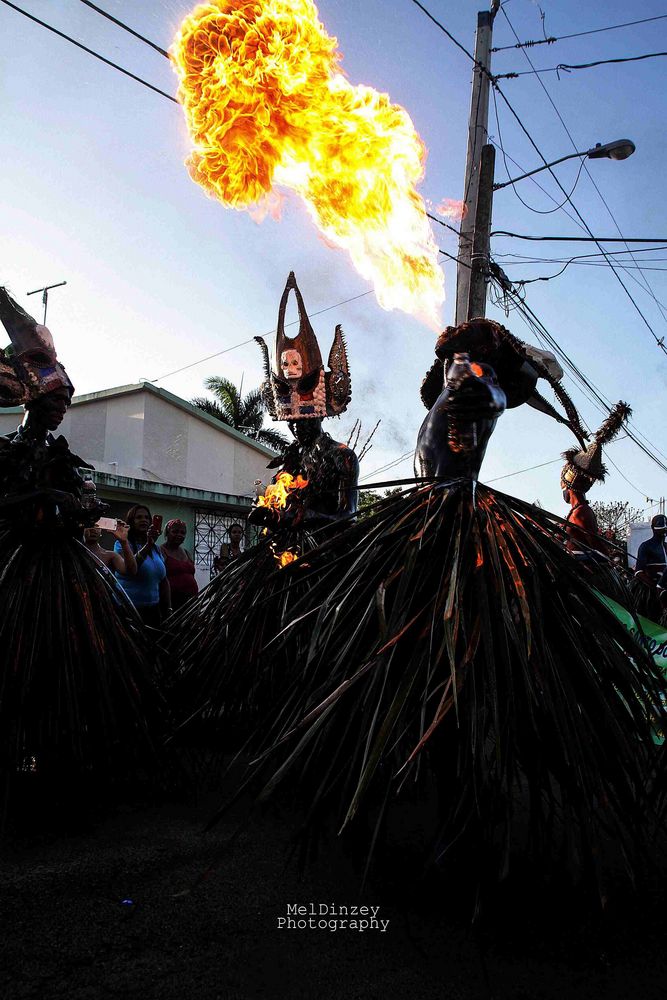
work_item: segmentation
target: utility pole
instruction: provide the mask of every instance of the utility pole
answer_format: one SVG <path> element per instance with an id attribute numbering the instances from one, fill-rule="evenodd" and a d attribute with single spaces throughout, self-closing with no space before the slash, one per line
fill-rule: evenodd
<path id="1" fill-rule="evenodd" d="M 478 12 L 475 54 L 476 62 L 473 73 L 464 192 L 464 216 L 460 225 L 460 232 L 457 274 L 456 325 L 460 324 L 476 315 L 485 315 L 485 294 L 479 302 L 480 277 L 484 282 L 484 271 L 480 270 L 475 281 L 471 281 L 473 261 L 478 259 L 474 248 L 477 232 L 479 191 L 482 175 L 482 149 L 487 143 L 492 32 L 494 19 L 500 5 L 500 0 L 491 0 L 491 10 Z M 488 257 L 488 236 L 491 220 L 491 201 L 493 182 L 493 157 L 486 154 L 485 186 L 490 183 L 490 194 L 483 197 L 486 203 L 480 222 L 486 218 L 486 241 L 480 236 L 477 242 L 483 251 L 485 244 Z M 471 302 L 471 284 L 475 284 L 475 296 Z"/>
<path id="2" fill-rule="evenodd" d="M 51 289 L 63 286 L 68 282 L 63 281 L 62 282 L 40 288 L 27 293 L 27 295 L 38 294 L 36 293 L 42 292 L 42 301 L 44 308 L 43 325 L 46 325 L 46 318 L 48 303 L 48 293 Z"/>

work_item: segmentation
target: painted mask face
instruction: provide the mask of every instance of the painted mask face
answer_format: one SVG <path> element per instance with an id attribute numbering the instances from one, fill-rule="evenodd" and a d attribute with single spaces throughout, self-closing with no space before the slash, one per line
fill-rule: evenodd
<path id="1" fill-rule="evenodd" d="M 282 351 L 280 364 L 283 377 L 287 379 L 293 379 L 300 378 L 303 373 L 302 359 L 300 353 L 293 349 Z"/>

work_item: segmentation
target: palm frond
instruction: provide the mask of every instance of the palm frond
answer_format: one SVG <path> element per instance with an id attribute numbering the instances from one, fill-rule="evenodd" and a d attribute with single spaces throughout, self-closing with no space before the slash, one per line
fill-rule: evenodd
<path id="1" fill-rule="evenodd" d="M 195 397 L 191 399 L 191 404 L 209 415 L 214 417 L 230 427 L 231 423 L 225 410 L 216 402 L 204 397 Z"/>

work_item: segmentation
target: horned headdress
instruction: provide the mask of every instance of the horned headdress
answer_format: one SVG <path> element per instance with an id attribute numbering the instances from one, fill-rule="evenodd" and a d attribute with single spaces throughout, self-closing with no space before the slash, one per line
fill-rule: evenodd
<path id="1" fill-rule="evenodd" d="M 341 326 L 336 326 L 333 343 L 328 358 L 329 371 L 325 371 L 317 339 L 306 312 L 304 303 L 293 272 L 290 272 L 279 307 L 274 364 L 272 369 L 266 342 L 260 337 L 255 338 L 264 354 L 265 380 L 261 389 L 263 398 L 268 411 L 274 420 L 285 421 L 320 418 L 343 414 L 351 398 L 351 383 L 345 342 Z M 292 338 L 285 335 L 285 315 L 289 294 L 292 289 L 296 293 L 299 315 L 299 333 Z"/>
<path id="2" fill-rule="evenodd" d="M 52 336 L 47 327 L 38 323 L 15 302 L 4 287 L 0 287 L 0 319 L 10 337 L 11 345 L 0 352 L 0 406 L 12 406 L 28 402 L 57 389 L 66 388 L 71 398 L 74 388 L 63 366 L 58 362 Z"/>
<path id="3" fill-rule="evenodd" d="M 576 492 L 586 493 L 594 483 L 603 481 L 608 471 L 602 461 L 602 447 L 614 439 L 631 414 L 631 409 L 625 402 L 619 401 L 612 409 L 608 416 L 594 436 L 594 440 L 583 450 L 570 449 L 562 455 L 567 460 L 561 472 L 561 484 L 563 489 L 571 489 Z"/>

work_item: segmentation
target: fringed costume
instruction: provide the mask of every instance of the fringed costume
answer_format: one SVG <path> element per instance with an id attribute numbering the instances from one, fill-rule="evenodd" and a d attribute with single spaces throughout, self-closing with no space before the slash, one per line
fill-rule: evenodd
<path id="1" fill-rule="evenodd" d="M 0 287 L 0 316 L 13 344 L 0 357 L 0 405 L 26 404 L 26 418 L 17 432 L 0 439 L 0 649 L 0 786 L 5 796 L 31 772 L 49 794 L 83 780 L 94 790 L 107 791 L 111 783 L 155 773 L 159 745 L 164 735 L 165 719 L 157 683 L 155 656 L 144 635 L 138 616 L 111 573 L 89 553 L 82 541 L 83 528 L 96 522 L 101 512 L 91 480 L 86 491 L 80 468 L 91 468 L 69 450 L 65 437 L 50 434 L 62 422 L 74 389 L 56 356 L 50 332 L 31 318 Z"/>
<path id="2" fill-rule="evenodd" d="M 544 868 L 563 855 L 577 871 L 596 865 L 605 831 L 629 848 L 644 820 L 646 786 L 653 762 L 652 724 L 664 714 L 659 704 L 662 682 L 654 665 L 602 602 L 568 550 L 564 523 L 540 509 L 478 484 L 477 477 L 488 441 L 505 406 L 544 400 L 535 393 L 536 376 L 549 374 L 545 364 L 496 323 L 480 319 L 443 333 L 437 345 L 438 360 L 425 380 L 424 397 L 430 409 L 418 436 L 415 471 L 432 482 L 387 499 L 373 516 L 349 528 L 342 547 L 333 538 L 308 555 L 312 578 L 300 581 L 307 593 L 292 606 L 292 618 L 270 648 L 307 649 L 252 746 L 263 754 L 246 779 L 263 787 L 263 794 L 303 804 L 307 832 L 332 821 L 335 829 L 365 825 L 405 809 L 405 796 L 422 782 L 437 790 L 438 808 L 422 831 L 425 844 L 437 859 L 464 845 L 473 856 L 475 877 L 487 885 L 506 871 L 513 849 L 529 845 Z M 584 445 L 579 419 L 568 401 L 566 422 Z"/>
<path id="3" fill-rule="evenodd" d="M 320 350 L 293 273 L 289 275 L 280 303 L 273 369 L 265 342 L 258 338 L 264 356 L 266 379 L 261 391 L 272 418 L 287 421 L 295 439 L 268 467 L 278 470 L 273 483 L 256 502 L 248 520 L 263 529 L 259 543 L 225 566 L 200 595 L 167 623 L 167 646 L 178 667 L 173 696 L 183 721 L 182 736 L 199 740 L 212 734 L 215 746 L 236 741 L 238 725 L 244 730 L 279 694 L 285 682 L 286 663 L 263 653 L 266 645 L 290 617 L 289 608 L 301 592 L 298 584 L 287 586 L 282 566 L 302 561 L 321 538 L 347 524 L 357 508 L 358 461 L 353 451 L 322 430 L 322 418 L 343 414 L 350 400 L 351 388 L 347 354 L 341 328 L 337 326 L 329 358 L 329 370 L 325 370 Z M 289 339 L 285 333 L 285 312 L 290 291 L 296 294 L 300 320 L 299 335 Z"/>

